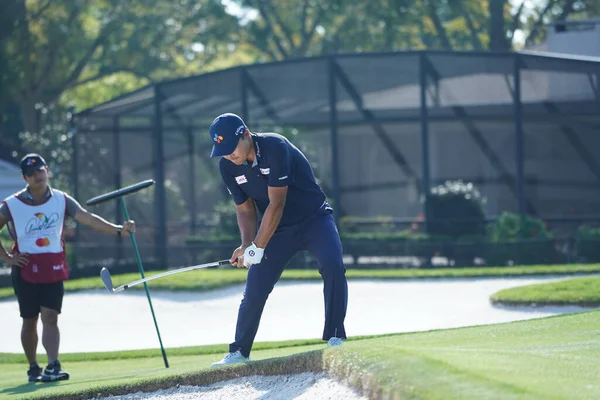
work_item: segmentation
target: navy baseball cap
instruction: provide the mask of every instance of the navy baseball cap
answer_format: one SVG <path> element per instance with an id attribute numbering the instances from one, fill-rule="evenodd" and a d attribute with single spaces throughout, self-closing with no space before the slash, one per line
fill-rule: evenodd
<path id="1" fill-rule="evenodd" d="M 38 154 L 30 153 L 26 155 L 21 159 L 20 165 L 23 175 L 30 176 L 32 175 L 34 171 L 39 170 L 47 166 L 45 160 Z"/>
<path id="2" fill-rule="evenodd" d="M 231 113 L 226 113 L 218 116 L 211 124 L 209 130 L 209 134 L 214 143 L 210 157 L 226 156 L 234 152 L 238 144 L 239 140 L 243 135 L 247 128 L 243 120 L 238 115 Z"/>

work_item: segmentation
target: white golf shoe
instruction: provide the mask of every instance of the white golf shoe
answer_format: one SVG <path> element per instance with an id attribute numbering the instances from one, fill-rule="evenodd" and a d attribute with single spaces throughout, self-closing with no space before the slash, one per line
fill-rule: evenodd
<path id="1" fill-rule="evenodd" d="M 215 367 L 233 364 L 242 363 L 249 361 L 250 361 L 250 357 L 244 357 L 241 353 L 239 349 L 238 351 L 231 353 L 226 354 L 223 359 L 217 362 L 211 364 L 211 367 Z"/>
<path id="2" fill-rule="evenodd" d="M 327 345 L 328 347 L 339 346 L 343 346 L 343 340 L 340 338 L 335 337 L 331 337 L 328 341 Z"/>

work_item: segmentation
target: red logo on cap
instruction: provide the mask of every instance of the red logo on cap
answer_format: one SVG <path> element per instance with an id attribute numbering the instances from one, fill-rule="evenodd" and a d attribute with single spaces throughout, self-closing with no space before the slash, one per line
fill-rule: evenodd
<path id="1" fill-rule="evenodd" d="M 215 134 L 213 138 L 214 141 L 219 144 L 223 139 L 223 137 L 219 135 Z"/>

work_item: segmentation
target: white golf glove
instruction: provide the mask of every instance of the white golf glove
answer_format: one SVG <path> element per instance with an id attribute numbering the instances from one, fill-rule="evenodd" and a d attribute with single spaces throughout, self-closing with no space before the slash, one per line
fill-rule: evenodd
<path id="1" fill-rule="evenodd" d="M 243 257 L 244 261 L 244 267 L 248 268 L 252 265 L 255 265 L 260 263 L 263 257 L 264 249 L 257 247 L 253 242 L 250 246 L 245 249 Z"/>

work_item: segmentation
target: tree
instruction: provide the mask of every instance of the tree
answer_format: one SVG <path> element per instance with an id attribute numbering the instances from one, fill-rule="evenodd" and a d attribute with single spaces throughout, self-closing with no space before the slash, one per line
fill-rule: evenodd
<path id="1" fill-rule="evenodd" d="M 46 107 L 56 103 L 64 92 L 118 73 L 128 73 L 149 81 L 171 75 L 178 66 L 210 62 L 229 42 L 231 34 L 237 30 L 236 19 L 226 13 L 218 0 L 159 2 L 140 0 L 133 3 L 116 0 L 74 0 L 69 2 L 9 0 L 9 7 L 5 8 L 2 18 L 8 23 L 0 32 L 0 38 L 4 38 L 0 52 L 0 61 L 10 59 L 10 64 L 2 62 L 2 88 L 0 92 L 0 105 L 5 106 L 9 98 L 19 107 L 24 130 L 31 133 L 40 132 L 40 112 Z M 203 52 L 193 52 L 192 43 L 202 41 Z"/>
<path id="2" fill-rule="evenodd" d="M 517 39 L 524 36 L 527 46 L 543 40 L 545 23 L 565 19 L 577 13 L 593 12 L 592 0 L 543 0 L 536 2 L 523 1 L 513 5 L 507 0 L 489 0 L 485 2 L 470 0 L 375 0 L 367 2 L 340 0 L 329 2 L 318 0 L 236 0 L 243 11 L 238 18 L 243 27 L 242 36 L 261 60 L 276 60 L 339 52 L 384 51 L 403 49 L 439 48 L 450 50 L 483 50 L 506 51 L 521 45 Z"/>
<path id="3" fill-rule="evenodd" d="M 414 46 L 414 26 L 415 15 L 411 13 L 395 13 L 390 11 L 394 9 L 395 0 L 373 0 L 366 2 L 343 0 L 326 1 L 322 0 L 240 0 L 236 2 L 247 12 L 239 17 L 240 22 L 244 23 L 243 38 L 263 60 L 277 60 L 331 53 L 365 51 L 381 51 Z M 248 18 L 252 11 L 256 18 Z"/>
<path id="4" fill-rule="evenodd" d="M 544 28 L 546 23 L 567 19 L 569 16 L 589 10 L 593 2 L 589 0 L 580 1 L 572 0 L 542 0 L 538 2 L 520 1 L 517 6 L 511 6 L 508 0 L 489 0 L 485 2 L 479 2 L 472 0 L 425 0 L 426 17 L 434 27 L 435 34 L 437 38 L 435 46 L 451 50 L 463 50 L 467 49 L 501 51 L 507 51 L 515 48 L 517 32 L 525 37 L 524 44 L 532 45 L 537 43 L 544 38 Z M 459 40 L 461 34 L 466 32 L 471 39 L 467 42 Z M 459 30 L 455 29 L 460 22 L 464 25 Z"/>

